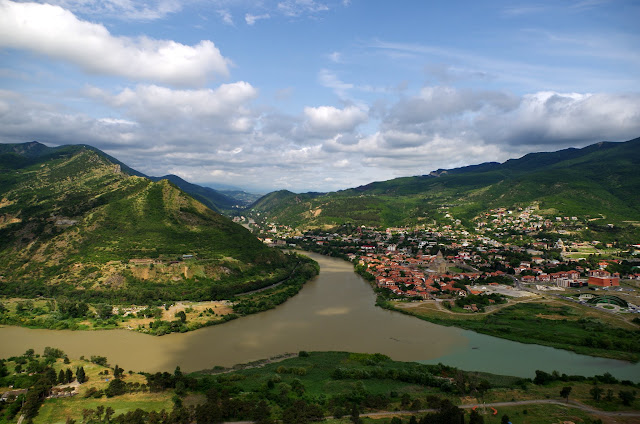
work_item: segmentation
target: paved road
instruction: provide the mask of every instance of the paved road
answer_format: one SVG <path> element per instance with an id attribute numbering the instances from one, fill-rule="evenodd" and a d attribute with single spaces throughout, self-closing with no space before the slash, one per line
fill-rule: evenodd
<path id="1" fill-rule="evenodd" d="M 472 409 L 476 407 L 496 408 L 512 406 L 538 404 L 552 404 L 575 408 L 583 410 L 594 415 L 607 416 L 634 417 L 640 417 L 640 411 L 602 411 L 574 401 L 568 402 L 550 399 L 539 399 L 537 400 L 530 400 L 507 402 L 499 402 L 480 404 L 470 404 L 458 405 L 459 408 L 466 409 Z M 436 409 L 423 409 L 415 411 L 392 411 L 360 414 L 361 416 L 374 417 L 379 417 L 420 413 L 436 412 Z"/>
<path id="2" fill-rule="evenodd" d="M 468 404 L 458 405 L 459 408 L 466 409 L 472 409 L 476 407 L 496 408 L 522 405 L 543 404 L 553 404 L 567 407 L 580 409 L 594 415 L 600 416 L 621 417 L 640 417 L 640 411 L 602 411 L 574 401 L 568 402 L 550 399 L 538 399 L 534 400 L 529 400 L 505 402 L 499 402 L 480 404 Z M 373 418 L 400 415 L 410 415 L 418 413 L 428 413 L 437 412 L 437 409 L 423 409 L 419 410 L 412 410 L 392 411 L 365 413 L 359 415 L 361 417 L 368 417 Z M 235 422 L 228 422 L 224 424 L 253 424 L 253 421 L 237 421 Z M 328 419 L 334 417 L 324 417 Z"/>

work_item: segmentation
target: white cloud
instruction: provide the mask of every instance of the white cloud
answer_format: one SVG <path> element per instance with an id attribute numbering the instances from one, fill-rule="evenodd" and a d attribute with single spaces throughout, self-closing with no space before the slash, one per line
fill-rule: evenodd
<path id="1" fill-rule="evenodd" d="M 546 92 L 539 92 L 523 96 L 518 108 L 504 115 L 484 116 L 477 120 L 476 127 L 487 139 L 492 135 L 505 143 L 517 145 L 550 145 L 564 147 L 579 143 L 583 145 L 604 140 L 622 140 L 640 135 L 640 93 L 626 94 L 589 94 Z"/>
<path id="2" fill-rule="evenodd" d="M 195 86 L 204 84 L 215 75 L 228 75 L 229 60 L 223 57 L 212 41 L 205 40 L 192 47 L 169 40 L 156 40 L 145 37 L 133 38 L 112 36 L 103 25 L 81 20 L 70 12 L 58 6 L 33 3 L 17 3 L 6 0 L 1 0 L 0 5 L 0 47 L 23 49 L 46 55 L 54 59 L 67 61 L 91 73 L 120 76 L 134 80 L 150 81 L 187 86 Z"/>
<path id="3" fill-rule="evenodd" d="M 354 85 L 349 83 L 345 83 L 338 78 L 336 74 L 326 69 L 322 69 L 319 73 L 318 77 L 321 84 L 326 87 L 333 89 L 337 96 L 343 98 L 347 97 L 348 91 L 353 89 Z"/>
<path id="4" fill-rule="evenodd" d="M 218 13 L 224 22 L 229 25 L 234 25 L 233 18 L 232 14 L 229 11 L 225 9 L 220 9 L 222 10 L 218 10 Z"/>
<path id="5" fill-rule="evenodd" d="M 253 118 L 248 105 L 258 94 L 257 90 L 247 82 L 240 81 L 235 83 L 221 85 L 215 89 L 177 90 L 155 85 L 139 85 L 132 89 L 128 88 L 114 95 L 94 87 L 90 87 L 86 90 L 87 94 L 94 98 L 99 99 L 116 108 L 124 110 L 138 121 L 156 127 L 173 126 L 187 127 L 196 122 L 208 129 L 217 129 L 222 131 L 241 132 L 250 131 L 253 127 Z"/>
<path id="6" fill-rule="evenodd" d="M 170 14 L 178 12 L 182 9 L 183 2 L 176 0 L 147 0 L 143 1 L 135 0 L 47 0 L 38 2 L 57 5 L 66 9 L 89 15 L 108 16 L 112 16 L 120 19 L 149 21 L 163 18 Z"/>
<path id="7" fill-rule="evenodd" d="M 533 151 L 554 150 L 571 146 L 579 147 L 602 140 L 621 141 L 640 136 L 640 93 L 628 95 L 540 92 L 519 97 L 493 92 L 458 90 L 448 87 L 430 87 L 379 111 L 380 125 L 373 125 L 368 119 L 369 110 L 355 105 L 306 107 L 300 115 L 287 115 L 277 111 L 252 107 L 258 91 L 245 81 L 210 89 L 179 90 L 153 85 L 139 85 L 112 93 L 93 87 L 85 89 L 86 101 L 99 100 L 112 109 L 112 113 L 92 117 L 57 104 L 41 104 L 11 91 L 0 91 L 0 142 L 42 141 L 55 144 L 86 143 L 96 146 L 142 172 L 152 175 L 177 174 L 195 183 L 222 182 L 269 191 L 282 188 L 324 191 L 350 187 L 400 176 L 425 174 L 437 168 L 449 168 L 491 161 L 501 161 Z M 398 119 L 398 111 L 413 101 L 442 103 L 448 95 L 451 99 L 438 114 L 428 106 L 410 119 Z"/>
<path id="8" fill-rule="evenodd" d="M 277 7 L 285 16 L 296 17 L 306 13 L 310 14 L 314 14 L 314 13 L 327 11 L 330 9 L 326 4 L 312 0 L 285 0 L 278 3 Z"/>
<path id="9" fill-rule="evenodd" d="M 367 121 L 368 117 L 366 111 L 354 106 L 348 106 L 343 109 L 339 109 L 332 106 L 321 106 L 319 107 L 305 107 L 304 112 L 311 130 L 323 133 L 351 132 L 359 125 Z"/>
<path id="10" fill-rule="evenodd" d="M 248 25 L 252 26 L 253 25 L 259 20 L 265 19 L 269 19 L 270 17 L 269 13 L 259 15 L 255 15 L 248 13 L 246 14 L 245 15 L 245 21 Z"/>

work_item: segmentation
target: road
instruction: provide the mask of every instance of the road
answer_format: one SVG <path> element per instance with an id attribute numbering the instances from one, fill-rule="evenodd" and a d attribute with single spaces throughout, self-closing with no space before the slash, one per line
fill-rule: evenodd
<path id="1" fill-rule="evenodd" d="M 513 401 L 507 402 L 497 402 L 481 404 L 469 404 L 457 405 L 462 409 L 472 409 L 476 407 L 481 408 L 497 408 L 523 405 L 542 404 L 552 404 L 579 409 L 592 414 L 601 416 L 622 417 L 640 417 L 640 411 L 602 411 L 574 401 L 568 402 L 550 399 L 538 399 L 536 400 Z M 420 413 L 426 413 L 437 412 L 437 409 L 420 409 L 422 410 L 410 411 L 406 410 L 402 411 L 393 411 L 369 413 L 359 415 L 373 418 L 378 417 L 413 414 Z"/>
<path id="2" fill-rule="evenodd" d="M 570 408 L 580 409 L 588 413 L 599 416 L 616 417 L 640 417 L 640 411 L 602 411 L 574 401 L 567 402 L 558 400 L 548 399 L 536 399 L 534 400 L 513 401 L 505 402 L 498 402 L 479 404 L 468 404 L 458 405 L 460 409 L 486 408 L 493 408 L 497 409 L 503 407 L 540 404 L 551 404 L 563 406 Z M 380 418 L 387 416 L 406 415 L 411 415 L 419 413 L 432 413 L 438 411 L 435 409 L 422 409 L 418 410 L 413 410 L 391 411 L 364 413 L 359 417 Z M 253 421 L 237 421 L 235 422 L 227 422 L 224 424 L 253 424 Z M 331 415 L 324 418 L 327 419 L 333 418 Z"/>

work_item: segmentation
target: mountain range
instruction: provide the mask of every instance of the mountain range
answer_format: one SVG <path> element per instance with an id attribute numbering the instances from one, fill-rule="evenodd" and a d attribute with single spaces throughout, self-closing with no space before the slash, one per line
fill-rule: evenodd
<path id="1" fill-rule="evenodd" d="M 93 147 L 85 145 L 49 147 L 36 142 L 0 145 L 0 283 L 10 281 L 15 291 L 23 290 L 22 281 L 38 282 L 48 287 L 63 283 L 79 288 L 100 290 L 114 286 L 126 286 L 128 282 L 152 279 L 169 283 L 179 281 L 201 281 L 200 291 L 215 281 L 238 285 L 268 276 L 287 261 L 281 253 L 268 249 L 248 231 L 218 213 L 234 210 L 269 221 L 301 228 L 328 228 L 347 223 L 380 227 L 423 224 L 441 221 L 448 213 L 470 229 L 477 217 L 493 209 L 535 206 L 540 214 L 581 217 L 593 230 L 610 224 L 629 229 L 630 238 L 639 236 L 640 205 L 640 138 L 621 143 L 602 142 L 579 149 L 572 148 L 548 153 L 533 153 L 501 163 L 493 162 L 373 183 L 332 193 L 294 193 L 284 190 L 267 194 L 242 211 L 237 200 L 215 190 L 190 183 L 176 176 L 148 177 Z M 153 259 L 177 263 L 137 275 L 124 273 L 122 265 L 133 259 Z M 197 267 L 178 265 L 183 255 L 201 258 Z"/>
<path id="2" fill-rule="evenodd" d="M 269 220 L 298 227 L 313 228 L 326 228 L 347 223 L 375 226 L 395 226 L 428 223 L 450 214 L 468 225 L 480 214 L 496 208 L 524 207 L 534 205 L 543 213 L 585 217 L 596 225 L 607 223 L 630 225 L 640 220 L 640 137 L 626 142 L 601 142 L 580 149 L 572 148 L 546 153 L 533 153 L 501 163 L 493 162 L 447 170 L 441 169 L 419 176 L 398 178 L 331 193 L 296 193 L 281 191 L 270 193 L 251 205 L 250 210 Z"/>

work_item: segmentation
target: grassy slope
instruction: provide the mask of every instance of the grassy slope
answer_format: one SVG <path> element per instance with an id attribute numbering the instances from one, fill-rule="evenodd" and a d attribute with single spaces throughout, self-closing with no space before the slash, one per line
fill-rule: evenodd
<path id="1" fill-rule="evenodd" d="M 543 209 L 555 209 L 562 215 L 599 216 L 604 213 L 608 222 L 619 222 L 627 220 L 640 220 L 640 198 L 635 194 L 640 188 L 640 174 L 636 171 L 640 160 L 640 138 L 624 143 L 600 143 L 581 149 L 569 149 L 558 152 L 532 154 L 500 164 L 486 164 L 451 170 L 437 177 L 429 176 L 405 177 L 320 196 L 297 195 L 298 201 L 293 203 L 290 196 L 269 194 L 256 203 L 257 209 L 282 222 L 295 225 L 318 226 L 351 222 L 370 225 L 397 225 L 437 218 L 439 206 L 450 205 L 458 217 L 469 220 L 480 212 L 490 208 L 530 204 L 537 200 Z M 320 208 L 320 213 L 308 214 Z"/>
<path id="2" fill-rule="evenodd" d="M 126 264 L 131 258 L 155 258 L 174 259 L 184 254 L 192 254 L 207 261 L 200 271 L 200 279 L 221 280 L 236 284 L 248 279 L 267 278 L 279 268 L 287 268 L 290 260 L 281 253 L 267 248 L 245 229 L 199 203 L 165 180 L 156 183 L 121 172 L 106 157 L 84 147 L 63 147 L 28 157 L 26 162 L 5 164 L 0 176 L 0 215 L 5 223 L 0 229 L 0 266 L 5 281 L 15 284 L 26 281 L 47 284 L 69 282 L 77 285 L 106 278 L 104 267 L 108 261 L 120 261 Z M 59 219 L 74 220 L 75 225 L 56 225 Z"/>
<path id="3" fill-rule="evenodd" d="M 215 211 L 226 210 L 231 210 L 238 202 L 232 198 L 218 191 L 208 187 L 205 187 L 190 183 L 175 175 L 167 175 L 162 177 L 150 177 L 151 180 L 157 182 L 164 179 L 169 181 L 199 201 Z"/>

